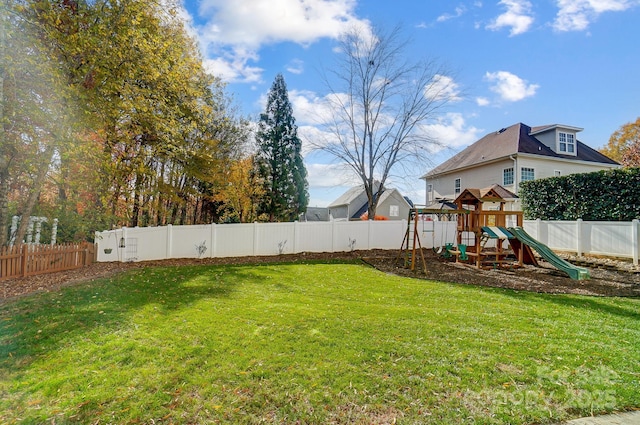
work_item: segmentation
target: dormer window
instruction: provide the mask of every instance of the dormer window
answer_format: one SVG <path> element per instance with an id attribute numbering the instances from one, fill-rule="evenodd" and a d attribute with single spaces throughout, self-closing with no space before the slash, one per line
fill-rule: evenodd
<path id="1" fill-rule="evenodd" d="M 562 153 L 571 155 L 575 155 L 575 135 L 572 133 L 558 132 L 558 153 Z"/>

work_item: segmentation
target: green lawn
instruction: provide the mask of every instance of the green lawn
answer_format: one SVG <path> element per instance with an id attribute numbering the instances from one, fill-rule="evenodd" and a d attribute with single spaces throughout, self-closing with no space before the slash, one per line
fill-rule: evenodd
<path id="1" fill-rule="evenodd" d="M 358 263 L 298 264 L 150 268 L 0 305 L 0 423 L 292 423 L 323 424 L 327 423 L 486 424 L 550 423 L 572 417 L 640 407 L 640 299 L 604 298 L 539 294 L 448 284 L 390 276 Z"/>

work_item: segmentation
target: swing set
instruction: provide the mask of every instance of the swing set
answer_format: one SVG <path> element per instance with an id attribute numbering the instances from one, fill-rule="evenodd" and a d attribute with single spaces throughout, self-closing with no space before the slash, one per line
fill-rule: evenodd
<path id="1" fill-rule="evenodd" d="M 478 267 L 521 266 L 523 262 L 523 253 L 526 258 L 533 258 L 533 254 L 523 249 L 518 252 L 516 262 L 506 259 L 511 253 L 503 246 L 513 237 L 505 230 L 507 226 L 522 226 L 523 216 L 522 211 L 505 211 L 504 206 L 506 202 L 500 193 L 501 186 L 495 185 L 486 189 L 465 189 L 453 203 L 442 201 L 441 208 L 414 208 L 409 211 L 408 222 L 401 250 L 396 260 L 403 258 L 403 266 L 414 271 L 419 260 L 424 271 L 427 270 L 420 234 L 432 233 L 432 248 L 435 254 L 447 259 L 455 257 L 456 262 L 465 262 L 474 263 Z M 439 241 L 436 241 L 436 222 L 455 222 L 455 232 L 448 223 L 441 225 Z M 420 232 L 419 223 L 423 224 Z M 453 233 L 450 239 L 449 231 Z"/>
<path id="2" fill-rule="evenodd" d="M 449 239 L 450 224 L 457 221 L 457 216 L 461 214 L 468 214 L 468 210 L 445 208 L 444 200 L 440 208 L 413 208 L 409 210 L 406 230 L 401 249 L 396 261 L 402 259 L 404 267 L 414 271 L 419 260 L 422 266 L 423 272 L 427 270 L 426 262 L 422 244 L 422 240 L 426 234 L 431 233 L 432 245 L 433 252 L 445 258 L 452 258 L 454 249 L 455 239 L 455 231 L 453 237 Z M 439 243 L 436 242 L 436 222 L 443 223 L 440 234 Z"/>

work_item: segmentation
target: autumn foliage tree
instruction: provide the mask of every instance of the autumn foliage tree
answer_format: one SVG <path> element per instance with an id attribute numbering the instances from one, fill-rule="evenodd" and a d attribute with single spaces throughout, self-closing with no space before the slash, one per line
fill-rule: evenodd
<path id="1" fill-rule="evenodd" d="M 58 54 L 59 50 L 56 41 L 49 36 L 46 26 L 41 24 L 36 13 L 40 8 L 38 2 L 30 5 L 15 1 L 3 1 L 0 8 L 0 245 L 7 244 L 9 234 L 7 229 L 10 212 L 10 200 L 13 205 L 13 212 L 23 216 L 15 236 L 19 243 L 26 232 L 29 219 L 36 206 L 50 170 L 54 163 L 60 150 L 74 142 L 73 132 L 78 118 L 73 100 L 76 92 L 67 82 L 68 64 Z"/>
<path id="2" fill-rule="evenodd" d="M 619 162 L 626 167 L 640 167 L 640 117 L 634 122 L 630 122 L 623 125 L 612 134 L 607 145 L 601 149 L 602 153 Z"/>
<path id="3" fill-rule="evenodd" d="M 220 202 L 220 208 L 222 212 L 222 221 L 227 222 L 237 222 L 244 223 L 253 222 L 258 219 L 258 211 L 259 205 L 265 193 L 261 180 L 256 171 L 255 156 L 249 155 L 230 161 L 222 171 L 226 183 L 221 185 L 217 193 L 216 199 Z"/>
<path id="4" fill-rule="evenodd" d="M 0 232 L 5 243 L 7 222 L 11 213 L 22 213 L 33 198 L 35 212 L 61 218 L 61 229 L 75 229 L 66 233 L 70 239 L 91 237 L 93 231 L 120 225 L 192 224 L 220 220 L 219 189 L 224 184 L 222 171 L 229 158 L 235 158 L 249 134 L 247 121 L 238 116 L 220 80 L 206 73 L 197 46 L 186 30 L 180 14 L 180 3 L 172 0 L 58 0 L 7 0 L 2 3 L 11 13 L 2 13 L 0 40 L 2 90 L 0 116 L 3 130 L 0 148 Z"/>

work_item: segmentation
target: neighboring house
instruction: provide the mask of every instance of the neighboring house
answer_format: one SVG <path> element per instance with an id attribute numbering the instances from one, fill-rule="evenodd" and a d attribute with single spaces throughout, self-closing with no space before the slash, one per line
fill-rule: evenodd
<path id="1" fill-rule="evenodd" d="M 306 211 L 300 215 L 299 221 L 307 222 L 316 221 L 330 221 L 330 217 L 328 208 L 324 207 L 307 207 Z"/>
<path id="2" fill-rule="evenodd" d="M 328 206 L 330 216 L 336 220 L 359 220 L 362 215 L 368 211 L 368 201 L 363 184 L 349 189 L 342 195 Z M 379 190 L 381 186 L 377 182 L 374 187 L 378 190 L 380 197 L 377 208 L 377 215 L 386 217 L 391 220 L 407 219 L 409 211 L 413 206 L 411 202 L 408 198 L 402 196 L 397 189 L 385 189 Z"/>
<path id="3" fill-rule="evenodd" d="M 453 200 L 466 188 L 490 187 L 494 184 L 498 184 L 517 196 L 519 186 L 522 181 L 580 173 L 586 173 L 621 167 L 618 163 L 577 140 L 577 134 L 582 128 L 556 124 L 546 126 L 532 127 L 519 123 L 485 136 L 459 153 L 430 171 L 422 177 L 426 184 L 426 203 L 430 204 L 442 199 Z M 518 198 L 507 199 L 506 210 L 521 209 Z"/>

